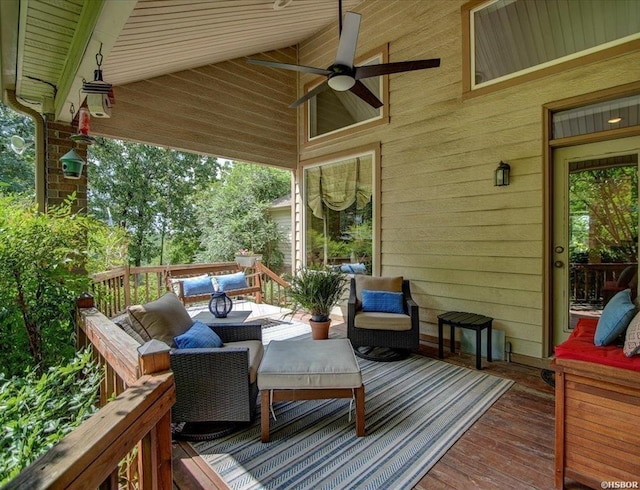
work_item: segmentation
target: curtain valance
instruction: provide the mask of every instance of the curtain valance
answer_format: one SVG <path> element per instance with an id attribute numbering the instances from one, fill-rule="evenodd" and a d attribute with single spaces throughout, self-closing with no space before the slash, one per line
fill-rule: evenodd
<path id="1" fill-rule="evenodd" d="M 350 159 L 332 164 L 309 168 L 306 172 L 306 187 L 307 203 L 315 216 L 322 219 L 324 215 L 324 206 L 335 211 L 344 211 L 356 202 L 358 207 L 362 207 L 370 201 L 372 192 L 372 158 L 368 156 Z"/>

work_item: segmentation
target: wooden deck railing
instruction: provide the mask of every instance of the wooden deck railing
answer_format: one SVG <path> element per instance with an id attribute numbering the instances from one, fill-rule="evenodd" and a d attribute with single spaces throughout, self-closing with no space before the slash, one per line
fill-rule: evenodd
<path id="1" fill-rule="evenodd" d="M 262 275 L 261 283 L 263 284 L 263 297 L 267 303 L 278 306 L 289 306 L 289 301 L 287 295 L 287 291 L 290 287 L 290 284 L 275 273 L 261 262 L 256 262 L 256 272 Z"/>
<path id="2" fill-rule="evenodd" d="M 95 296 L 97 308 L 110 318 L 125 311 L 127 306 L 148 302 L 156 299 L 167 291 L 167 278 L 193 276 L 204 274 L 217 274 L 227 272 L 234 272 L 238 270 L 238 265 L 234 262 L 224 262 L 220 263 L 186 264 L 158 266 L 144 266 L 138 267 L 124 266 L 92 275 L 93 287 L 91 292 Z M 266 303 L 281 306 L 286 305 L 286 290 L 290 285 L 258 260 L 254 267 L 246 270 L 247 274 L 260 274 L 261 294 L 262 301 Z"/>
<path id="3" fill-rule="evenodd" d="M 605 283 L 610 282 L 615 283 L 621 272 L 628 266 L 637 264 L 631 263 L 571 263 L 570 266 L 571 275 L 570 279 L 571 283 L 571 298 L 573 302 L 581 303 L 598 304 L 602 303 L 603 299 L 603 290 Z"/>
<path id="4" fill-rule="evenodd" d="M 56 488 L 83 489 L 92 488 L 111 489 L 153 489 L 168 490 L 172 489 L 170 409 L 175 402 L 175 386 L 170 366 L 168 346 L 160 342 L 151 341 L 139 347 L 136 342 L 95 308 L 86 308 L 78 311 L 78 338 L 80 346 L 90 343 L 99 362 L 105 366 L 105 375 L 100 394 L 100 410 L 17 476 L 5 489 L 49 489 Z"/>

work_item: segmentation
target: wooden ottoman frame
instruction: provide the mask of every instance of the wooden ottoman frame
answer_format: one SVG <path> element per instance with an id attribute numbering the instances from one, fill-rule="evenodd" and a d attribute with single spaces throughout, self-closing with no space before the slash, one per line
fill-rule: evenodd
<path id="1" fill-rule="evenodd" d="M 265 390 L 261 391 L 261 438 L 262 442 L 269 442 L 270 438 L 270 407 L 272 402 L 343 398 L 352 398 L 355 391 L 355 397 L 356 413 L 355 417 L 356 429 L 356 434 L 359 438 L 365 435 L 365 411 L 364 404 L 365 400 L 364 391 L 364 386 L 353 389 L 279 389 Z"/>
<path id="2" fill-rule="evenodd" d="M 274 402 L 343 398 L 355 398 L 356 412 L 355 419 L 357 437 L 365 436 L 365 392 L 358 363 L 350 343 L 349 339 L 332 339 L 330 340 L 310 340 L 272 341 L 267 348 L 258 372 L 258 385 L 261 391 L 261 441 L 267 443 L 270 439 L 270 409 Z M 302 353 L 296 357 L 295 352 Z"/>

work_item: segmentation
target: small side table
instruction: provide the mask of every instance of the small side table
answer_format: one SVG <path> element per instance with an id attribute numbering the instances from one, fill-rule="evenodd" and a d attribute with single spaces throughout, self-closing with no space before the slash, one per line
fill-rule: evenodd
<path id="1" fill-rule="evenodd" d="M 245 322 L 252 312 L 247 310 L 233 311 L 233 310 L 224 318 L 218 318 L 208 311 L 203 311 L 194 316 L 193 319 L 201 322 L 209 326 L 229 324 L 240 323 Z"/>
<path id="2" fill-rule="evenodd" d="M 455 354 L 455 327 L 471 329 L 476 330 L 476 369 L 481 370 L 481 333 L 483 329 L 487 328 L 487 337 L 486 356 L 488 362 L 492 362 L 492 324 L 493 318 L 471 313 L 459 312 L 448 312 L 438 316 L 438 348 L 439 358 L 443 359 L 443 328 L 445 324 L 450 325 L 450 351 Z"/>

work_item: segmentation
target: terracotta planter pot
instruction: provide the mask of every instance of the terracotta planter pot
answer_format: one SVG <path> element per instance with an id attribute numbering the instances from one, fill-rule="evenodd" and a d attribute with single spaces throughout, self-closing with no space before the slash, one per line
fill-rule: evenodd
<path id="1" fill-rule="evenodd" d="M 317 322 L 312 320 L 308 320 L 312 330 L 312 338 L 315 340 L 321 340 L 328 339 L 329 328 L 331 323 L 331 320 L 321 322 Z"/>

